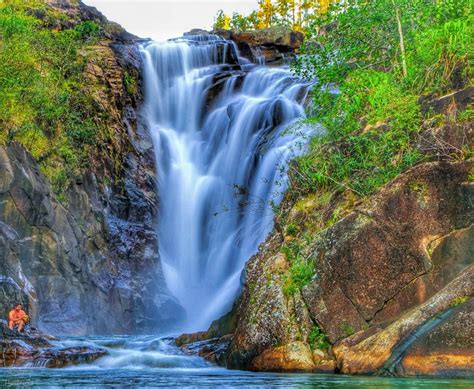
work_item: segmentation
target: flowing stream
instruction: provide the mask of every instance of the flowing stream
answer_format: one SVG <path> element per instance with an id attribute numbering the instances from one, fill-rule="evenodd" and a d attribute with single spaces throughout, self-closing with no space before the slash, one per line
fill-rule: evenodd
<path id="1" fill-rule="evenodd" d="M 301 128 L 296 131 L 286 131 L 287 127 L 304 116 L 303 102 L 309 86 L 293 76 L 288 69 L 274 69 L 253 65 L 239 56 L 235 45 L 216 36 L 192 36 L 162 43 L 151 43 L 143 47 L 145 91 L 144 113 L 155 144 L 160 204 L 158 233 L 161 259 L 168 288 L 185 309 L 187 316 L 181 331 L 205 330 L 212 321 L 229 310 L 239 290 L 241 274 L 245 263 L 255 252 L 273 226 L 272 205 L 279 203 L 286 185 L 286 167 L 289 160 L 301 151 L 310 130 Z"/>
<path id="2" fill-rule="evenodd" d="M 107 355 L 91 363 L 59 369 L 43 369 L 41 363 L 31 366 L 27 365 L 17 368 L 0 368 L 0 388 L 102 388 L 106 387 L 115 388 L 129 387 L 146 388 L 164 387 L 191 388 L 211 387 L 220 388 L 246 388 L 250 387 L 269 388 L 301 388 L 306 387 L 325 388 L 422 389 L 445 389 L 449 388 L 466 389 L 473 387 L 474 380 L 452 379 L 393 378 L 313 374 L 292 374 L 258 373 L 223 369 L 212 365 L 200 358 L 186 355 L 174 345 L 173 339 L 153 336 L 92 336 L 84 337 L 66 338 L 53 343 L 58 347 L 101 347 L 107 351 Z"/>

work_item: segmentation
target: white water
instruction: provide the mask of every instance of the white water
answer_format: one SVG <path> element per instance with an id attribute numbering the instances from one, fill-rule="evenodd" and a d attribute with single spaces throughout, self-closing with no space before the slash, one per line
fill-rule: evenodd
<path id="1" fill-rule="evenodd" d="M 161 259 L 168 288 L 178 299 L 187 313 L 185 324 L 176 331 L 194 331 L 206 329 L 212 321 L 229 310 L 239 290 L 241 273 L 245 263 L 255 252 L 273 226 L 272 204 L 278 204 L 286 187 L 286 164 L 295 154 L 302 151 L 303 136 L 284 130 L 292 123 L 304 116 L 303 108 L 297 99 L 303 100 L 308 86 L 297 79 L 286 69 L 271 69 L 261 66 L 249 66 L 248 61 L 240 60 L 241 65 L 225 82 L 223 89 L 211 107 L 205 108 L 207 91 L 217 76 L 230 69 L 224 62 L 230 51 L 237 52 L 233 44 L 212 36 L 183 39 L 162 43 L 153 43 L 143 46 L 145 94 L 144 112 L 155 145 L 160 204 L 158 233 Z"/>

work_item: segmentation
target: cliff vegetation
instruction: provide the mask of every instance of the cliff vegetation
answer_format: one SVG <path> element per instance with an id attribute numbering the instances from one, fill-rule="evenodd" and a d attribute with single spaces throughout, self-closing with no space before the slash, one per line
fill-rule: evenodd
<path id="1" fill-rule="evenodd" d="M 107 165 L 113 180 L 121 174 L 120 150 L 110 125 L 111 113 L 97 97 L 103 87 L 98 83 L 92 84 L 88 71 L 94 61 L 103 61 L 104 52 L 97 50 L 99 39 L 107 40 L 117 27 L 112 23 L 105 22 L 97 15 L 89 20 L 82 18 L 78 12 L 77 4 L 71 3 L 67 12 L 53 2 L 5 0 L 0 3 L 0 108 L 0 144 L 5 145 L 15 142 L 22 144 L 32 155 L 39 164 L 42 171 L 50 181 L 59 200 L 65 201 L 64 192 L 73 178 L 83 173 L 87 167 L 98 165 L 98 161 L 103 161 L 102 154 L 108 154 L 113 162 Z M 137 74 L 133 75 L 126 73 L 123 82 L 133 95 L 137 88 Z"/>

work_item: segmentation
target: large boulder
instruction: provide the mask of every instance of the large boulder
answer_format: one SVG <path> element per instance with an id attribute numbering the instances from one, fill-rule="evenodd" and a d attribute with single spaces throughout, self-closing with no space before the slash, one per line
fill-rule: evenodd
<path id="1" fill-rule="evenodd" d="M 301 32 L 295 31 L 285 27 L 271 27 L 271 28 L 253 31 L 235 31 L 218 29 L 212 32 L 226 39 L 234 41 L 239 49 L 241 55 L 253 62 L 259 62 L 263 59 L 267 65 L 274 66 L 279 66 L 285 64 L 293 57 L 304 41 L 304 36 Z"/>
<path id="2" fill-rule="evenodd" d="M 378 371 L 408 375 L 433 375 L 468 376 L 473 374 L 474 355 L 472 353 L 473 340 L 472 333 L 472 297 L 474 293 L 474 264 L 465 269 L 452 281 L 444 288 L 424 303 L 406 313 L 385 328 L 376 328 L 376 331 L 363 331 L 343 340 L 334 349 L 340 371 L 346 374 L 363 374 L 374 373 Z"/>
<path id="3" fill-rule="evenodd" d="M 318 322 L 327 333 L 330 340 L 336 342 L 348 335 L 348 331 L 355 332 L 377 324 L 395 319 L 406 310 L 424 302 L 451 281 L 463 269 L 474 260 L 470 232 L 462 233 L 457 231 L 468 228 L 474 221 L 474 208 L 472 201 L 474 194 L 474 184 L 469 182 L 468 177 L 474 165 L 473 160 L 459 163 L 427 163 L 416 167 L 394 180 L 371 199 L 325 232 L 315 246 L 313 257 L 318 260 L 316 273 L 311 283 L 302 290 L 303 297 L 314 320 Z M 439 255 L 440 246 L 454 239 L 462 249 L 446 255 Z"/>
<path id="4" fill-rule="evenodd" d="M 302 342 L 298 341 L 266 350 L 253 360 L 250 366 L 250 370 L 261 371 L 292 372 L 306 372 L 315 370 L 316 366 L 313 360 L 312 353 L 308 346 Z"/>

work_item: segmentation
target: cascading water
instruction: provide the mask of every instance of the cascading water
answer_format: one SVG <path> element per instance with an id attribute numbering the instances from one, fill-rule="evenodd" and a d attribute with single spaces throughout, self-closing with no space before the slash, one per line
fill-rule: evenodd
<path id="1" fill-rule="evenodd" d="M 155 145 L 160 203 L 159 225 L 158 230 L 161 260 L 168 288 L 179 300 L 188 315 L 184 325 L 176 331 L 193 331 L 206 329 L 212 321 L 230 309 L 240 286 L 240 275 L 246 261 L 253 255 L 272 227 L 273 214 L 271 205 L 279 202 L 286 185 L 286 163 L 301 150 L 302 136 L 284 130 L 305 113 L 301 104 L 309 86 L 291 75 L 289 70 L 249 65 L 247 60 L 239 59 L 235 45 L 216 36 L 189 37 L 163 43 L 151 43 L 143 47 L 145 92 L 144 114 Z M 211 102 L 210 93 L 218 94 Z"/>

